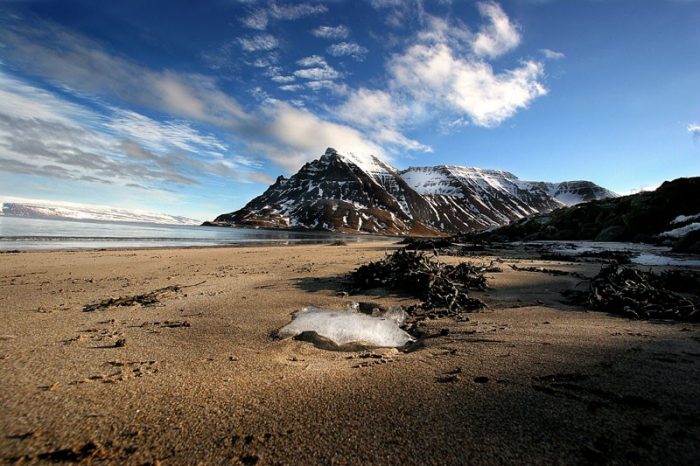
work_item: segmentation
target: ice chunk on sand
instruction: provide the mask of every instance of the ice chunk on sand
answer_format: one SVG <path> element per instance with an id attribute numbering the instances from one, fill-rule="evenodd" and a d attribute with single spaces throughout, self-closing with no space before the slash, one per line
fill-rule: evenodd
<path id="1" fill-rule="evenodd" d="M 292 322 L 278 331 L 278 335 L 282 338 L 301 337 L 327 349 L 349 349 L 365 347 L 400 347 L 415 340 L 398 326 L 395 319 L 372 316 L 357 312 L 325 310 L 312 307 L 306 307 L 295 314 Z"/>

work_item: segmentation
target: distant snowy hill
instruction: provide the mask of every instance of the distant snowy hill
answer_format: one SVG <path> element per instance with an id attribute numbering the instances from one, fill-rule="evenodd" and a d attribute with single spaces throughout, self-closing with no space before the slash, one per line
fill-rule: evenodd
<path id="1" fill-rule="evenodd" d="M 457 166 L 413 167 L 400 172 L 375 157 L 362 157 L 352 154 L 340 154 L 330 147 L 321 158 L 305 165 L 289 179 L 281 177 L 260 196 L 256 197 L 240 210 L 217 217 L 214 222 L 221 225 L 232 225 L 286 228 L 300 228 L 335 231 L 355 231 L 383 234 L 432 234 L 480 229 L 505 224 L 525 216 L 591 200 L 615 197 L 614 193 L 587 181 L 555 183 L 521 181 L 509 172 Z"/>
<path id="2" fill-rule="evenodd" d="M 200 221 L 184 217 L 155 213 L 139 210 L 131 210 L 104 206 L 22 198 L 8 197 L 0 197 L 0 216 L 83 220 L 117 222 L 128 222 L 185 225 L 199 225 Z"/>

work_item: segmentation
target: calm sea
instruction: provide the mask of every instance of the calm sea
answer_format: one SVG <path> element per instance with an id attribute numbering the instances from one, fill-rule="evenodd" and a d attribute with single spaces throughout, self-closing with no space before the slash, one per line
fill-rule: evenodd
<path id="1" fill-rule="evenodd" d="M 273 244 L 277 245 L 298 244 L 330 243 L 341 239 L 347 242 L 371 241 L 387 238 L 365 235 L 348 235 L 314 232 L 299 232 L 258 229 L 163 225 L 136 223 L 112 223 L 106 222 L 24 218 L 0 216 L 0 250 L 90 249 L 103 248 L 191 247 L 196 246 L 236 246 Z"/>

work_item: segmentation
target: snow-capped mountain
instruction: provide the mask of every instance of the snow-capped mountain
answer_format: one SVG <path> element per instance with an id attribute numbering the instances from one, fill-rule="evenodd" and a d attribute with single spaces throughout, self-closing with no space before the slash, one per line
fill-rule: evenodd
<path id="1" fill-rule="evenodd" d="M 281 176 L 260 196 L 249 202 L 243 209 L 217 217 L 214 223 L 279 228 L 305 228 L 338 231 L 356 231 L 392 234 L 414 233 L 419 234 L 437 233 L 435 229 L 421 230 L 425 227 L 413 219 L 423 217 L 430 207 L 426 200 L 409 187 L 396 170 L 374 157 L 359 158 L 353 154 L 341 155 L 331 148 L 320 159 L 306 164 L 294 175 L 288 179 Z"/>
<path id="2" fill-rule="evenodd" d="M 184 217 L 150 212 L 139 210 L 131 210 L 106 206 L 43 200 L 8 197 L 0 197 L 0 216 L 63 219 L 116 222 L 129 222 L 182 225 L 200 225 L 200 221 Z"/>
<path id="3" fill-rule="evenodd" d="M 390 234 L 434 234 L 487 228 L 497 225 L 503 225 L 525 216 L 589 200 L 616 196 L 612 192 L 586 181 L 551 183 L 522 181 L 509 172 L 455 166 L 413 167 L 400 172 L 375 157 L 362 157 L 352 154 L 340 154 L 330 147 L 321 158 L 306 164 L 289 179 L 280 176 L 274 184 L 240 210 L 217 217 L 214 224 L 287 228 L 298 228 Z"/>

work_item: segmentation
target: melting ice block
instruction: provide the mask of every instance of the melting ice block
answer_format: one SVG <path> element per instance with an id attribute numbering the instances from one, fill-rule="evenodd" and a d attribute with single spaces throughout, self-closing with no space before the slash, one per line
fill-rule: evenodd
<path id="1" fill-rule="evenodd" d="M 286 338 L 298 336 L 303 334 L 322 337 L 318 339 L 311 338 L 316 343 L 327 339 L 339 348 L 354 346 L 379 347 L 400 347 L 414 340 L 411 336 L 399 327 L 395 318 L 370 316 L 359 312 L 325 310 L 312 307 L 306 307 L 295 314 L 292 322 L 279 330 L 278 335 L 282 338 Z"/>

